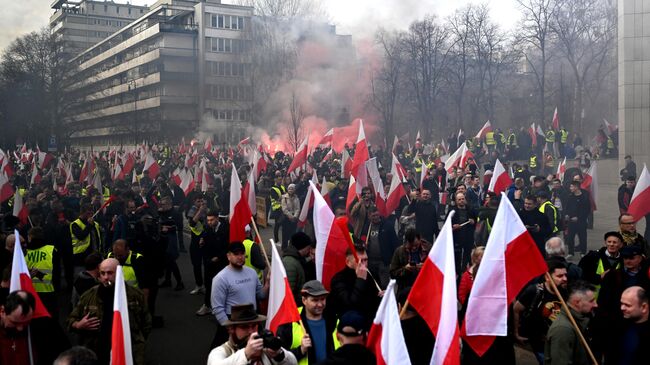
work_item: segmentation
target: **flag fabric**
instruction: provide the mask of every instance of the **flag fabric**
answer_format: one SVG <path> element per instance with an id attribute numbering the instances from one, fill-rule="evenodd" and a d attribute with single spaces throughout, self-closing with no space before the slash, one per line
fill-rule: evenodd
<path id="1" fill-rule="evenodd" d="M 255 173 L 255 169 L 251 169 L 244 189 L 244 193 L 251 213 L 256 212 L 257 208 L 256 195 L 254 179 Z"/>
<path id="2" fill-rule="evenodd" d="M 628 209 L 627 213 L 634 217 L 635 221 L 639 220 L 650 212 L 650 175 L 645 164 L 635 187 Z"/>
<path id="3" fill-rule="evenodd" d="M 392 160 L 391 173 L 395 174 L 397 173 L 399 177 L 402 182 L 407 182 L 406 175 L 407 175 L 406 171 L 397 158 L 394 153 L 392 156 Z"/>
<path id="4" fill-rule="evenodd" d="M 31 178 L 30 183 L 30 187 L 34 185 L 34 184 L 38 184 L 41 182 L 42 178 L 38 170 L 38 167 L 36 163 L 33 163 L 32 166 Z"/>
<path id="5" fill-rule="evenodd" d="M 466 165 L 469 158 L 473 158 L 474 156 L 472 152 L 468 150 L 467 146 L 464 142 L 445 162 L 445 168 L 449 174 L 452 171 L 453 167 L 458 167 L 464 169 Z"/>
<path id="6" fill-rule="evenodd" d="M 609 136 L 613 133 L 615 133 L 618 129 L 618 125 L 617 125 L 610 123 L 605 119 L 603 119 L 604 123 L 606 128 L 605 128 L 604 132 Z"/>
<path id="7" fill-rule="evenodd" d="M 131 335 L 128 310 L 128 302 L 126 292 L 126 285 L 124 279 L 123 269 L 121 265 L 117 265 L 116 273 L 115 290 L 113 308 L 113 315 L 111 339 L 111 365 L 133 365 L 133 358 L 131 344 Z"/>
<path id="8" fill-rule="evenodd" d="M 430 364 L 460 365 L 460 343 L 457 313 L 457 301 L 456 280 L 452 226 L 451 220 L 454 214 L 452 211 L 448 216 L 414 284 L 408 297 L 409 303 L 425 321 L 436 339 Z"/>
<path id="9" fill-rule="evenodd" d="M 17 189 L 14 194 L 13 215 L 19 218 L 21 225 L 26 225 L 28 221 L 28 213 L 27 206 L 24 205 L 22 196 Z"/>
<path id="10" fill-rule="evenodd" d="M 566 158 L 565 156 L 562 162 L 558 164 L 557 172 L 556 175 L 558 179 L 562 182 L 564 181 L 564 175 L 566 171 Z"/>
<path id="11" fill-rule="evenodd" d="M 212 150 L 212 138 L 210 137 L 208 137 L 204 143 L 204 151 L 209 152 L 213 151 Z"/>
<path id="12" fill-rule="evenodd" d="M 40 152 L 39 150 L 38 155 L 38 160 L 39 168 L 43 170 L 47 167 L 54 157 L 50 154 L 45 152 Z"/>
<path id="13" fill-rule="evenodd" d="M 334 128 L 331 128 L 322 138 L 318 144 L 318 147 L 324 148 L 331 144 L 333 140 L 333 138 Z"/>
<path id="14" fill-rule="evenodd" d="M 597 162 L 593 161 L 588 171 L 584 174 L 584 178 L 581 184 L 581 188 L 588 191 L 592 208 L 595 212 L 597 209 L 597 204 L 596 206 L 598 189 L 597 166 Z"/>
<path id="15" fill-rule="evenodd" d="M 9 179 L 6 174 L 5 171 L 0 171 L 0 203 L 4 203 L 7 200 L 14 194 L 14 191 L 13 187 L 9 181 Z"/>
<path id="16" fill-rule="evenodd" d="M 359 174 L 362 172 L 359 170 L 365 170 L 365 163 L 369 158 L 369 153 L 368 146 L 364 129 L 363 124 L 363 120 L 360 120 L 359 127 L 359 131 L 357 141 L 355 145 L 355 152 L 352 165 L 351 172 L 355 177 L 358 181 L 360 179 Z"/>
<path id="17" fill-rule="evenodd" d="M 386 217 L 389 215 L 386 211 L 386 197 L 382 180 L 378 169 L 377 160 L 374 156 L 373 158 L 367 161 L 366 166 L 370 179 L 374 188 L 375 194 L 375 204 L 381 216 Z"/>
<path id="18" fill-rule="evenodd" d="M 402 196 L 406 196 L 406 192 L 403 185 L 398 173 L 396 170 L 395 165 L 393 165 L 391 185 L 390 186 L 388 195 L 386 198 L 386 206 L 385 210 L 389 215 L 393 212 L 399 207 Z"/>
<path id="19" fill-rule="evenodd" d="M 357 185 L 354 176 L 350 176 L 349 184 L 348 189 L 346 200 L 346 211 L 349 211 L 354 200 L 357 196 L 357 191 L 356 187 Z"/>
<path id="20" fill-rule="evenodd" d="M 238 241 L 242 242 L 246 239 L 245 226 L 251 221 L 252 215 L 246 197 L 244 196 L 242 187 L 234 162 L 232 166 L 230 190 L 230 199 L 229 220 L 230 224 L 229 231 L 229 242 Z"/>
<path id="21" fill-rule="evenodd" d="M 308 149 L 308 135 L 303 141 L 296 152 L 292 161 L 289 167 L 285 173 L 289 174 L 295 170 L 303 167 L 307 163 Z"/>
<path id="22" fill-rule="evenodd" d="M 528 282 L 546 272 L 547 267 L 543 257 L 506 194 L 502 193 L 502 197 L 480 266 L 476 275 L 468 300 L 468 305 L 462 330 L 464 338 L 471 348 L 481 357 L 492 344 L 496 336 L 507 336 L 507 325 L 508 307 Z"/>
<path id="23" fill-rule="evenodd" d="M 135 159 L 132 153 L 127 153 L 126 160 L 125 162 L 123 157 L 123 163 L 122 170 L 120 174 L 121 175 L 120 179 L 124 179 L 126 175 L 130 174 L 132 171 L 135 165 Z"/>
<path id="24" fill-rule="evenodd" d="M 493 192 L 499 194 L 504 191 L 512 184 L 512 180 L 501 163 L 498 158 L 495 163 L 493 174 L 489 183 L 488 190 Z"/>
<path id="25" fill-rule="evenodd" d="M 311 183 L 308 189 L 307 194 L 302 206 L 301 210 L 299 214 L 297 226 L 302 228 L 307 224 L 307 220 L 309 211 L 313 206 L 314 202 Z M 316 172 L 314 170 L 311 180 L 315 187 L 318 182 L 318 178 Z"/>
<path id="26" fill-rule="evenodd" d="M 328 205 L 328 206 L 332 207 L 331 199 L 329 194 L 330 190 L 329 185 L 327 182 L 326 178 L 324 175 L 321 185 L 320 195 L 321 194 Z"/>
<path id="27" fill-rule="evenodd" d="M 402 330 L 397 304 L 395 297 L 395 285 L 396 281 L 393 278 L 389 283 L 378 309 L 369 333 L 367 341 L 367 346 L 376 356 L 378 365 L 398 364 L 403 365 L 410 365 L 411 363 Z"/>
<path id="28" fill-rule="evenodd" d="M 422 186 L 427 174 L 428 174 L 428 167 L 424 160 L 425 159 L 421 159 L 421 172 L 419 184 L 420 189 L 422 189 Z"/>
<path id="29" fill-rule="evenodd" d="M 45 307 L 33 286 L 32 281 L 22 248 L 20 240 L 20 235 L 18 230 L 14 230 L 15 240 L 14 252 L 13 253 L 12 268 L 9 292 L 13 292 L 18 290 L 22 290 L 28 292 L 34 296 L 35 300 L 35 308 L 33 314 L 33 318 L 50 317 L 49 313 Z"/>
<path id="30" fill-rule="evenodd" d="M 346 148 L 344 147 L 342 152 L 341 165 L 341 178 L 347 179 L 351 174 L 353 162 Z"/>
<path id="31" fill-rule="evenodd" d="M 277 333 L 277 329 L 281 325 L 300 321 L 300 315 L 296 306 L 288 280 L 284 266 L 275 244 L 271 244 L 272 253 L 270 273 L 270 282 L 268 298 L 268 307 L 267 314 L 266 329 L 270 329 L 273 333 Z"/>
<path id="32" fill-rule="evenodd" d="M 160 167 L 156 161 L 150 153 L 148 153 L 145 159 L 143 171 L 148 171 L 149 175 L 149 179 L 155 180 L 158 175 L 160 171 Z"/>
<path id="33" fill-rule="evenodd" d="M 557 106 L 554 111 L 552 122 L 552 128 L 557 131 L 560 129 L 560 124 L 559 119 Z"/>
<path id="34" fill-rule="evenodd" d="M 335 217 L 332 211 L 316 188 L 312 181 L 310 183 L 314 196 L 313 221 L 316 243 L 315 262 L 317 279 L 322 282 L 326 289 L 329 290 L 332 277 L 338 272 L 345 268 L 345 264 L 346 252 L 349 247 L 345 234 L 335 222 Z"/>
<path id="35" fill-rule="evenodd" d="M 532 146 L 536 146 L 537 144 L 537 135 L 535 125 L 535 123 L 532 123 L 530 127 L 528 129 L 528 133 L 531 139 Z"/>
<path id="36" fill-rule="evenodd" d="M 491 125 L 491 122 L 488 120 L 478 132 L 476 136 L 474 137 L 480 140 L 489 132 L 491 132 L 493 129 Z"/>
<path id="37" fill-rule="evenodd" d="M 394 139 L 391 151 L 392 153 L 396 153 L 395 152 L 398 142 L 398 138 L 396 134 L 394 137 Z"/>
<path id="38" fill-rule="evenodd" d="M 186 196 L 195 188 L 195 180 L 192 174 L 188 169 L 184 169 L 183 171 L 182 169 L 180 175 L 181 179 L 179 185 L 178 183 L 179 186 L 183 191 Z"/>

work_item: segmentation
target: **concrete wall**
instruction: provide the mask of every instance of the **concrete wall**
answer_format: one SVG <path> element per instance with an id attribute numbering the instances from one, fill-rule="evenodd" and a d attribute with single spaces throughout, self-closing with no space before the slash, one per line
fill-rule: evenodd
<path id="1" fill-rule="evenodd" d="M 650 163 L 650 0 L 618 0 L 618 70 L 619 102 L 619 162 L 627 154 L 631 154 L 639 167 L 644 163 Z"/>

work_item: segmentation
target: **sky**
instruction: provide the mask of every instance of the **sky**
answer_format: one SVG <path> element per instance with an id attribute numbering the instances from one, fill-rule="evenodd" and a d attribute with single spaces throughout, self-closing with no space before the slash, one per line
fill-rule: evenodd
<path id="1" fill-rule="evenodd" d="M 451 14 L 457 9 L 471 3 L 486 3 L 490 6 L 493 18 L 506 29 L 514 27 L 519 17 L 519 13 L 515 4 L 515 0 L 322 0 L 332 22 L 337 25 L 338 33 L 356 36 L 369 36 L 380 26 L 387 29 L 406 29 L 411 22 L 428 14 L 435 14 L 441 17 L 445 17 Z M 3 0 L 2 6 L 3 10 L 0 14 L 0 50 L 4 50 L 16 37 L 47 26 L 51 12 L 50 6 L 53 0 Z M 130 0 L 134 4 L 140 5 L 147 4 L 153 4 L 156 0 Z M 126 2 L 126 0 L 118 0 L 115 2 Z M 227 3 L 232 1 L 225 0 L 222 2 Z"/>

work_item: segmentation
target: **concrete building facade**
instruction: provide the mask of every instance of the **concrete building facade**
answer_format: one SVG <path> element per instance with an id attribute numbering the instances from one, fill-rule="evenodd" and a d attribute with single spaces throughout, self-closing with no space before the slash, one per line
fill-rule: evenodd
<path id="1" fill-rule="evenodd" d="M 650 4 L 649 0 L 618 0 L 618 69 L 619 121 L 619 159 L 622 163 L 623 157 L 628 154 L 632 155 L 638 166 L 643 163 L 650 163 Z"/>
<path id="2" fill-rule="evenodd" d="M 139 18 L 72 59 L 79 69 L 71 97 L 78 101 L 70 114 L 67 124 L 71 130 L 71 143 L 79 145 L 129 144 L 143 140 L 156 141 L 176 141 L 183 137 L 192 137 L 202 123 L 216 123 L 224 141 L 231 141 L 241 137 L 250 121 L 251 97 L 250 59 L 248 55 L 250 46 L 250 22 L 253 8 L 221 4 L 216 0 L 160 0 Z"/>

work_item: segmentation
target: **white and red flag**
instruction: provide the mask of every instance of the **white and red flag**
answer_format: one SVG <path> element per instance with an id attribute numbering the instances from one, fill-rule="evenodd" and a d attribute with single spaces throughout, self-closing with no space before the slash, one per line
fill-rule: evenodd
<path id="1" fill-rule="evenodd" d="M 650 212 L 650 175 L 645 163 L 642 172 L 636 184 L 628 209 L 627 213 L 634 217 L 635 221 L 639 220 Z"/>
<path id="2" fill-rule="evenodd" d="M 306 225 L 308 216 L 309 210 L 313 208 L 314 200 L 312 191 L 312 187 L 311 183 L 308 189 L 307 194 L 300 212 L 298 219 L 298 224 L 297 222 L 298 227 L 303 227 Z M 316 188 L 318 182 L 318 178 L 315 170 L 314 170 L 311 181 Z"/>
<path id="3" fill-rule="evenodd" d="M 396 170 L 395 165 L 393 165 L 391 185 L 390 186 L 388 195 L 386 199 L 386 210 L 387 214 L 391 214 L 393 212 L 399 207 L 402 196 L 406 196 L 406 192 L 403 185 L 398 172 Z"/>
<path id="4" fill-rule="evenodd" d="M 408 180 L 406 179 L 407 173 L 406 171 L 399 161 L 395 154 L 392 154 L 392 160 L 391 173 L 394 174 L 398 174 L 399 177 L 402 182 L 406 182 Z"/>
<path id="5" fill-rule="evenodd" d="M 229 231 L 229 242 L 238 241 L 243 242 L 246 237 L 245 226 L 251 222 L 252 214 L 246 197 L 243 193 L 243 189 L 234 163 L 232 165 L 230 192 L 230 199 L 229 220 L 230 224 Z"/>
<path id="6" fill-rule="evenodd" d="M 288 280 L 284 266 L 275 244 L 271 244 L 272 253 L 270 273 L 270 279 L 268 299 L 268 305 L 266 326 L 271 332 L 276 333 L 279 326 L 286 324 L 300 321 L 300 315 L 296 306 Z"/>
<path id="7" fill-rule="evenodd" d="M 424 319 L 436 340 L 430 364 L 455 365 L 460 365 L 460 343 L 457 313 L 457 301 L 456 278 L 454 255 L 454 246 L 451 220 L 455 212 L 451 212 L 448 217 L 427 258 L 414 284 L 408 297 L 408 302 L 418 313 Z"/>
<path id="8" fill-rule="evenodd" d="M 131 173 L 135 165 L 135 158 L 132 153 L 127 153 L 126 156 L 126 160 L 124 160 L 124 155 L 122 158 L 123 162 L 123 166 L 120 174 L 118 175 L 118 179 L 124 180 L 125 176 Z"/>
<path id="9" fill-rule="evenodd" d="M 296 152 L 292 161 L 289 167 L 285 173 L 289 174 L 297 169 L 303 168 L 303 166 L 307 163 L 308 151 L 308 136 L 306 136 Z"/>
<path id="10" fill-rule="evenodd" d="M 180 175 L 181 179 L 179 185 L 178 183 L 179 186 L 183 191 L 186 197 L 195 187 L 195 182 L 194 178 L 192 174 L 188 169 L 184 169 L 183 171 L 182 169 Z"/>
<path id="11" fill-rule="evenodd" d="M 545 273 L 547 269 L 545 261 L 530 234 L 522 222 L 506 195 L 502 192 L 502 196 L 492 229 L 487 242 L 485 251 L 469 296 L 468 305 L 462 330 L 464 339 L 480 357 L 487 351 L 494 341 L 496 336 L 507 336 L 507 327 L 508 307 L 525 285 L 533 279 Z"/>
<path id="12" fill-rule="evenodd" d="M 30 183 L 30 187 L 34 185 L 34 184 L 38 184 L 41 182 L 42 178 L 38 170 L 37 164 L 33 162 L 32 167 L 31 178 Z"/>
<path id="13" fill-rule="evenodd" d="M 111 354 L 110 365 L 134 365 L 131 344 L 131 335 L 128 310 L 128 303 L 126 291 L 126 285 L 124 279 L 123 269 L 121 265 L 117 265 L 116 273 L 115 290 L 113 308 L 113 316 L 111 338 Z"/>
<path id="14" fill-rule="evenodd" d="M 499 194 L 504 191 L 512 184 L 512 180 L 501 163 L 498 158 L 495 163 L 493 174 L 489 183 L 488 190 L 493 192 Z"/>
<path id="15" fill-rule="evenodd" d="M 13 292 L 18 290 L 22 290 L 28 292 L 34 296 L 35 300 L 35 308 L 33 314 L 33 318 L 50 317 L 50 315 L 34 288 L 27 264 L 23 253 L 18 230 L 14 230 L 15 239 L 15 243 L 13 255 L 11 274 L 9 292 Z"/>
<path id="16" fill-rule="evenodd" d="M 336 223 L 334 214 L 312 182 L 310 182 L 314 196 L 313 222 L 316 241 L 315 263 L 317 279 L 322 282 L 325 288 L 329 290 L 332 277 L 338 272 L 345 268 L 345 264 L 346 252 L 349 247 L 345 234 Z"/>
<path id="17" fill-rule="evenodd" d="M 428 167 L 424 160 L 425 159 L 421 159 L 421 172 L 419 184 L 420 189 L 422 189 L 422 185 L 428 173 Z"/>
<path id="18" fill-rule="evenodd" d="M 564 180 L 564 175 L 566 171 L 566 158 L 565 156 L 562 162 L 558 164 L 557 172 L 556 175 L 559 180 L 563 182 Z"/>
<path id="19" fill-rule="evenodd" d="M 453 167 L 457 167 L 461 169 L 464 169 L 468 162 L 469 158 L 473 158 L 474 156 L 472 152 L 468 150 L 467 146 L 464 142 L 445 162 L 445 168 L 449 174 L 451 172 Z"/>
<path id="20" fill-rule="evenodd" d="M 21 225 L 27 224 L 28 220 L 28 210 L 26 205 L 24 205 L 22 196 L 17 189 L 14 194 L 14 198 L 13 211 L 12 213 L 14 216 L 19 218 Z"/>
<path id="21" fill-rule="evenodd" d="M 150 179 L 155 180 L 158 175 L 160 171 L 160 167 L 156 160 L 153 157 L 151 153 L 147 153 L 145 160 L 144 165 L 143 171 L 148 171 Z"/>
<path id="22" fill-rule="evenodd" d="M 592 208 L 594 212 L 598 209 L 596 204 L 597 200 L 598 187 L 597 166 L 597 162 L 593 161 L 588 171 L 584 174 L 584 178 L 581 184 L 581 188 L 588 191 Z"/>
<path id="23" fill-rule="evenodd" d="M 528 133 L 531 139 L 532 146 L 536 146 L 537 144 L 537 135 L 535 125 L 535 123 L 532 123 L 530 127 L 528 129 Z"/>
<path id="24" fill-rule="evenodd" d="M 209 154 L 212 150 L 212 138 L 210 137 L 208 137 L 204 143 L 204 151 L 209 152 Z"/>
<path id="25" fill-rule="evenodd" d="M 369 158 L 369 154 L 368 145 L 363 125 L 363 120 L 360 119 L 359 126 L 359 131 L 357 141 L 355 145 L 355 152 L 352 165 L 351 172 L 355 177 L 358 181 L 360 179 L 359 174 L 362 172 L 359 170 L 365 170 L 365 163 Z"/>
<path id="26" fill-rule="evenodd" d="M 405 365 L 410 365 L 411 363 L 402 330 L 397 303 L 395 297 L 395 285 L 396 281 L 393 278 L 389 283 L 378 309 L 369 332 L 366 346 L 375 354 L 378 365 L 396 364 Z"/>
<path id="27" fill-rule="evenodd" d="M 331 128 L 322 138 L 318 144 L 317 146 L 323 148 L 324 148 L 331 144 L 333 140 L 333 138 L 334 128 Z"/>
<path id="28" fill-rule="evenodd" d="M 346 148 L 344 147 L 342 151 L 341 166 L 341 178 L 347 179 L 351 174 L 353 162 Z"/>
<path id="29" fill-rule="evenodd" d="M 604 123 L 606 128 L 605 128 L 604 132 L 609 136 L 613 133 L 615 133 L 618 129 L 618 125 L 617 125 L 610 123 L 605 119 L 603 119 Z"/>
<path id="30" fill-rule="evenodd" d="M 255 183 L 255 168 L 251 169 L 247 178 L 246 184 L 243 190 L 251 213 L 256 212 L 257 206 L 256 198 Z"/>
<path id="31" fill-rule="evenodd" d="M 348 189 L 346 200 L 346 211 L 349 211 L 354 200 L 357 196 L 357 184 L 355 179 L 354 176 L 350 176 L 349 184 Z"/>
<path id="32" fill-rule="evenodd" d="M 4 171 L 0 171 L 0 203 L 2 203 L 9 199 L 14 193 L 14 191 L 13 187 L 9 181 L 8 177 Z"/>
<path id="33" fill-rule="evenodd" d="M 386 196 L 383 183 L 378 169 L 377 159 L 374 157 L 366 162 L 366 166 L 370 180 L 374 188 L 375 194 L 375 204 L 381 216 L 385 217 L 389 216 L 386 210 Z"/>
<path id="34" fill-rule="evenodd" d="M 476 136 L 474 137 L 480 140 L 485 137 L 485 136 L 487 133 L 492 131 L 493 129 L 490 121 L 488 120 L 478 132 Z"/>
<path id="35" fill-rule="evenodd" d="M 321 185 L 320 195 L 323 196 L 324 200 L 327 202 L 328 206 L 332 207 L 331 199 L 329 195 L 330 191 L 329 184 L 328 184 L 325 176 L 324 176 Z"/>
<path id="36" fill-rule="evenodd" d="M 40 152 L 39 150 L 38 155 L 38 160 L 39 168 L 42 170 L 46 168 L 53 159 L 53 155 L 50 154 L 45 152 Z"/>
<path id="37" fill-rule="evenodd" d="M 558 112 L 557 106 L 554 111 L 552 122 L 552 128 L 557 131 L 560 130 L 560 124 Z"/>

